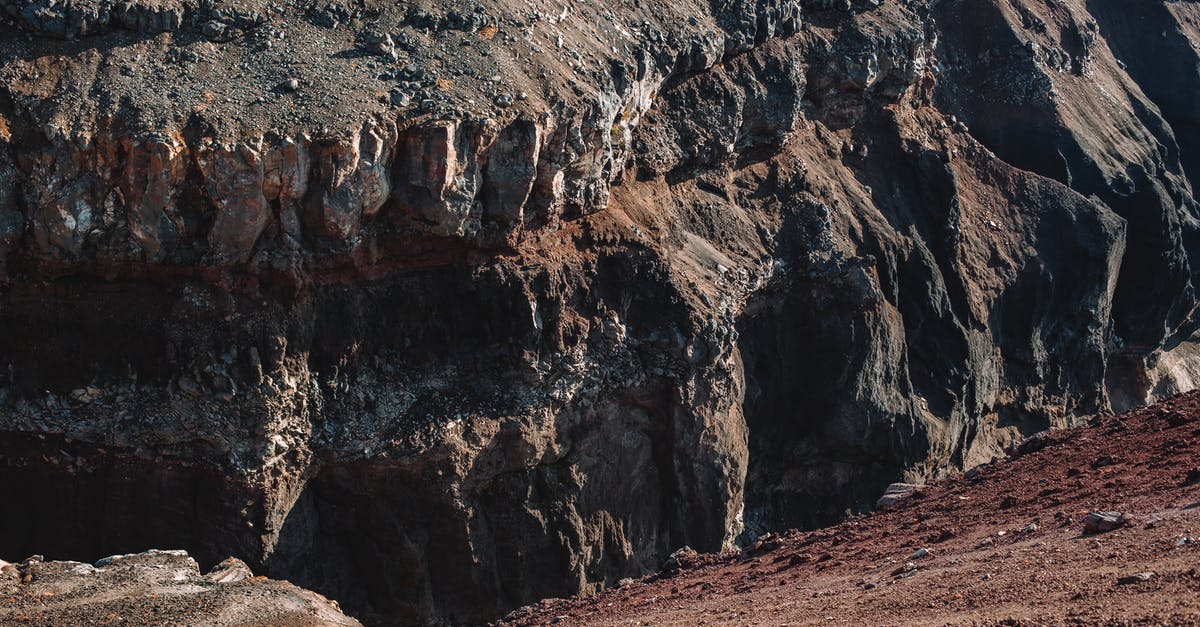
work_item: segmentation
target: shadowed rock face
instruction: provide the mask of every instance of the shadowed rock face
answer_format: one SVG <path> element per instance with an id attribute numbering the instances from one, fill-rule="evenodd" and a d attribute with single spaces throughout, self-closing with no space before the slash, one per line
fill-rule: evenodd
<path id="1" fill-rule="evenodd" d="M 894 2 L 667 3 L 658 7 L 578 6 L 557 14 L 511 5 L 329 3 L 322 6 L 186 5 L 165 24 L 117 19 L 105 4 L 0 2 L 11 21 L 0 38 L 0 431 L 4 432 L 0 484 L 20 486 L 30 517 L 0 521 L 0 552 L 81 559 L 160 546 L 186 546 L 204 565 L 232 554 L 269 573 L 329 595 L 367 623 L 480 622 L 538 598 L 583 592 L 653 568 L 680 545 L 711 551 L 769 529 L 822 524 L 870 507 L 888 482 L 934 476 L 986 461 L 1019 436 L 1173 393 L 1200 381 L 1194 327 L 1197 206 L 1194 196 L 1197 11 L 1193 2 Z M 1153 38 L 1129 29 L 1126 11 L 1153 25 Z"/>

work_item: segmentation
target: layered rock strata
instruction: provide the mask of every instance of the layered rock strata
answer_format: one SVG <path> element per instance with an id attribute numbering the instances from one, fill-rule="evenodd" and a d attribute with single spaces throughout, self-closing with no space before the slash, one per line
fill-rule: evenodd
<path id="1" fill-rule="evenodd" d="M 1189 388 L 1196 379 L 1194 155 L 1200 4 L 1150 0 L 1132 9 L 1156 36 L 1130 31 L 1123 5 L 1097 1 L 690 2 L 534 9 L 517 4 L 213 4 L 182 6 L 12 2 L 0 4 L 10 21 L 0 40 L 0 454 L 0 479 L 34 514 L 3 522 L 1 551 L 81 559 L 157 546 L 184 546 L 205 565 L 232 553 L 270 574 L 327 594 L 367 623 L 480 622 L 535 599 L 583 592 L 653 568 L 680 545 L 713 551 L 768 529 L 822 524 L 871 506 L 888 483 L 932 476 L 988 460 L 1016 437 Z M 163 22 L 121 18 L 138 11 L 171 16 Z"/>

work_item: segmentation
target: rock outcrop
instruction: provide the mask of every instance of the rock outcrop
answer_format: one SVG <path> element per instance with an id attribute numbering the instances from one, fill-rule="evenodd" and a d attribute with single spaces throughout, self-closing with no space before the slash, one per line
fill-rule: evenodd
<path id="1" fill-rule="evenodd" d="M 69 624 L 118 624 L 144 626 L 168 624 L 202 624 L 214 627 L 256 625 L 347 627 L 362 625 L 342 613 L 335 602 L 284 582 L 254 576 L 246 565 L 233 557 L 203 576 L 196 561 L 180 550 L 151 550 L 144 553 L 108 556 L 93 564 L 64 561 L 46 561 L 37 555 L 15 565 L 0 561 L 0 592 L 6 599 L 0 610 L 0 620 L 7 624 L 51 626 Z"/>
<path id="2" fill-rule="evenodd" d="M 505 2 L 381 4 L 376 2 L 147 4 L 0 2 L 0 212 L 0 481 L 32 514 L 0 522 L 0 551 L 76 559 L 181 545 L 206 566 L 233 554 L 261 571 L 329 595 L 366 623 L 483 622 L 539 598 L 585 592 L 652 569 L 682 545 L 710 552 L 771 529 L 822 524 L 871 507 L 885 487 L 983 463 L 1026 434 L 1192 387 L 1200 372 L 1196 347 L 1196 101 L 1200 4 L 1149 0 L 1134 8 L 1097 0 L 667 2 L 652 6 L 575 5 L 553 11 Z M 1126 11 L 1154 27 L 1152 38 L 1130 28 Z"/>

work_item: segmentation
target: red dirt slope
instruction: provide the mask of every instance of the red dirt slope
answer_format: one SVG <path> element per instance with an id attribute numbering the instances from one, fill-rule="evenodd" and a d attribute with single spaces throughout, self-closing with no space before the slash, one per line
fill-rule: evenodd
<path id="1" fill-rule="evenodd" d="M 885 624 L 1200 624 L 1200 393 L 1188 393 L 1151 407 L 1118 416 L 1100 416 L 1082 428 L 1047 432 L 1029 439 L 1009 458 L 929 486 L 894 509 L 855 518 L 831 528 L 765 538 L 740 555 L 692 556 L 672 573 L 662 573 L 588 599 L 552 600 L 516 611 L 505 619 L 506 624 L 684 625 Z M 1130 520 L 1126 526 L 1106 533 L 1084 533 L 1085 517 L 1095 510 L 1123 512 Z M 929 551 L 925 557 L 913 557 L 920 548 Z"/>

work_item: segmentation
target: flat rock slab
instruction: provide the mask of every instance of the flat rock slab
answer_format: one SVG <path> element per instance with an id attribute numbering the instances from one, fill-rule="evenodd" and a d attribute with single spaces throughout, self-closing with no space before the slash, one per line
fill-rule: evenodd
<path id="1" fill-rule="evenodd" d="M 1084 527 L 1085 533 L 1103 533 L 1115 530 L 1128 524 L 1130 519 L 1124 514 L 1120 512 L 1095 511 L 1088 514 L 1085 519 Z"/>

